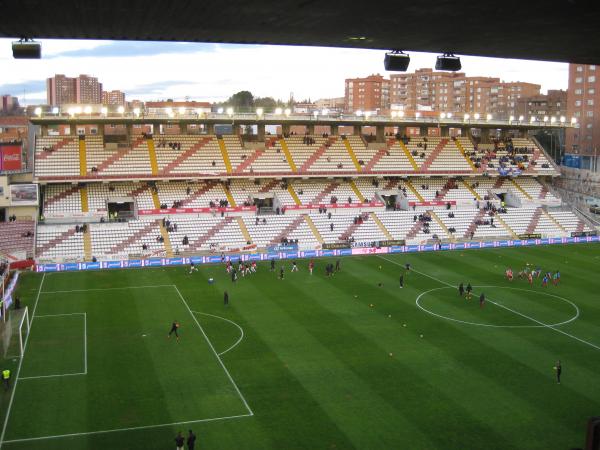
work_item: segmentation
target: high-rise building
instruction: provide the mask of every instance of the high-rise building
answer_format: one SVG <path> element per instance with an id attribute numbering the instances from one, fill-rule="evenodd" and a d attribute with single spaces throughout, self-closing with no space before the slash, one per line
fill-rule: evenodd
<path id="1" fill-rule="evenodd" d="M 75 79 L 66 76 L 62 74 L 56 74 L 55 76 L 47 79 L 47 103 L 51 106 L 59 106 L 63 104 L 75 103 L 76 101 Z"/>
<path id="2" fill-rule="evenodd" d="M 541 121 L 545 117 L 553 117 L 560 121 L 560 117 L 566 117 L 567 113 L 567 92 L 563 90 L 549 90 L 547 94 L 542 94 L 529 97 L 524 97 L 517 100 L 517 109 L 515 117 L 523 116 L 525 121 L 529 121 L 533 117 Z"/>
<path id="3" fill-rule="evenodd" d="M 377 74 L 363 78 L 345 79 L 345 109 L 347 112 L 362 111 L 373 111 L 390 108 L 390 80 L 385 79 L 382 75 Z"/>
<path id="4" fill-rule="evenodd" d="M 121 91 L 117 90 L 110 91 L 102 91 L 102 104 L 107 105 L 115 105 L 119 106 L 123 105 L 124 106 L 126 102 L 125 97 L 125 93 Z"/>
<path id="5" fill-rule="evenodd" d="M 600 153 L 600 69 L 594 65 L 569 64 L 569 81 L 567 95 L 567 114 L 568 120 L 573 117 L 577 122 L 577 128 L 566 130 L 566 152 L 593 155 Z"/>
<path id="6" fill-rule="evenodd" d="M 87 75 L 80 75 L 75 79 L 76 97 L 76 102 L 82 104 L 100 104 L 102 101 L 102 83 L 99 82 L 97 78 Z"/>
<path id="7" fill-rule="evenodd" d="M 3 95 L 1 96 L 0 97 L 0 111 L 3 112 L 11 112 L 19 108 L 19 105 L 18 98 L 10 95 Z"/>
<path id="8" fill-rule="evenodd" d="M 442 112 L 491 114 L 496 118 L 506 118 L 516 114 L 518 100 L 523 97 L 531 97 L 540 93 L 540 85 L 520 82 L 503 82 L 498 78 L 476 76 L 471 78 L 462 72 L 453 72 L 435 71 L 429 68 L 421 68 L 412 73 L 391 74 L 389 84 L 389 101 L 392 108 L 410 111 L 437 111 Z M 383 89 L 386 80 L 382 76 L 373 76 L 362 79 L 346 80 L 346 109 L 351 111 L 358 109 L 375 109 L 369 103 L 369 81 L 373 85 L 372 90 L 379 86 Z M 357 95 L 362 95 L 365 105 L 357 106 Z M 385 102 L 381 101 L 380 108 L 386 109 Z M 356 92 L 357 86 L 363 91 Z"/>

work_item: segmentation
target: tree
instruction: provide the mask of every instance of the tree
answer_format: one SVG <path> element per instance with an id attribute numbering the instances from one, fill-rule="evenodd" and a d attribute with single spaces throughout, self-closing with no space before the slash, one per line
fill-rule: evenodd
<path id="1" fill-rule="evenodd" d="M 237 111 L 248 111 L 253 110 L 255 106 L 255 102 L 254 97 L 252 93 L 248 91 L 239 91 L 233 95 L 226 101 L 226 105 L 233 107 Z"/>

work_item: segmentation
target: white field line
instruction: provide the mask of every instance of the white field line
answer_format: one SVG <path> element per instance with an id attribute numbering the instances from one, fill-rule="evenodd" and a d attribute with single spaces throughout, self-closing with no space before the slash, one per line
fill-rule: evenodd
<path id="1" fill-rule="evenodd" d="M 223 317 L 216 315 L 205 313 L 204 313 L 197 311 L 192 311 L 193 313 L 198 314 L 204 315 L 221 319 L 222 320 L 230 323 L 237 327 L 240 330 L 241 334 L 237 341 L 231 346 L 218 354 L 220 356 L 226 353 L 231 350 L 235 347 L 241 342 L 244 337 L 244 332 L 241 326 L 240 326 L 236 323 L 235 322 Z"/>
<path id="2" fill-rule="evenodd" d="M 117 290 L 128 289 L 137 289 L 150 288 L 167 287 L 171 287 L 174 285 L 146 285 L 142 286 L 126 286 L 122 287 L 100 288 L 81 289 L 69 290 L 44 291 L 43 290 L 42 294 L 69 293 L 76 292 L 103 291 Z"/>
<path id="3" fill-rule="evenodd" d="M 15 439 L 4 441 L 8 443 L 29 442 L 34 441 L 67 438 L 82 436 L 95 435 L 119 432 L 140 430 L 158 428 L 197 423 L 208 422 L 232 419 L 247 417 L 251 417 L 253 414 L 247 414 L 243 415 L 239 415 L 202 419 L 153 425 L 152 425 L 104 430 L 85 432 L 56 435 L 52 435 L 29 438 Z"/>
<path id="4" fill-rule="evenodd" d="M 200 330 L 209 346 L 235 389 L 239 396 L 242 400 L 250 415 L 253 415 L 253 412 L 247 402 L 237 385 L 231 376 L 228 370 L 222 361 L 208 337 L 184 298 L 180 292 L 176 285 L 171 285 L 176 291 L 181 300 L 187 309 Z"/>
<path id="5" fill-rule="evenodd" d="M 573 335 L 555 327 L 555 326 L 544 323 L 534 318 L 517 311 L 499 303 L 495 302 L 490 299 L 486 297 L 486 300 L 495 305 L 536 323 L 544 327 L 552 330 L 571 338 L 598 350 L 600 350 L 600 347 L 592 343 L 579 338 Z M 453 285 L 430 275 L 419 271 L 411 267 L 411 271 L 418 273 L 440 283 L 450 287 L 457 287 Z M 403 267 L 403 265 L 397 262 L 383 257 L 378 255 L 378 257 L 392 263 Z"/>
<path id="6" fill-rule="evenodd" d="M 45 279 L 45 272 L 42 277 L 36 298 L 32 314 L 29 331 L 26 337 L 25 342 L 23 348 L 23 353 L 21 356 L 18 366 L 16 374 L 15 379 L 7 409 L 5 418 L 0 436 L 0 450 L 4 443 L 4 437 L 6 432 L 7 426 L 10 416 L 12 406 L 19 379 L 19 375 L 22 365 L 29 340 L 31 333 L 31 326 L 33 322 L 43 284 Z"/>
<path id="7" fill-rule="evenodd" d="M 24 380 L 39 379 L 50 378 L 63 377 L 74 376 L 87 375 L 87 373 L 85 372 L 80 372 L 78 373 L 72 373 L 60 374 L 48 375 L 36 376 L 20 377 L 19 380 Z"/>

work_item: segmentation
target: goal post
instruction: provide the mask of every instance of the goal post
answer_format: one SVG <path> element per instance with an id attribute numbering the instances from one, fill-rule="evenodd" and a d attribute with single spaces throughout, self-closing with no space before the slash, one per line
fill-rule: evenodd
<path id="1" fill-rule="evenodd" d="M 2 342 L 2 354 L 4 359 L 12 359 L 22 357 L 24 352 L 26 340 L 29 333 L 31 324 L 28 306 L 17 310 L 11 309 L 7 319 L 3 322 L 0 322 L 0 326 Z"/>

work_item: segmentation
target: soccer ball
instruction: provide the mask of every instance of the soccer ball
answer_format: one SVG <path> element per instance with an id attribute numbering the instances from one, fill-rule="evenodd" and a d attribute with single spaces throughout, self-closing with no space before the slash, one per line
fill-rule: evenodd
<path id="1" fill-rule="evenodd" d="M 391 315 L 388 315 L 389 318 L 391 318 Z"/>
<path id="2" fill-rule="evenodd" d="M 403 326 L 404 327 L 408 326 L 404 323 Z"/>
<path id="3" fill-rule="evenodd" d="M 389 355 L 391 358 L 393 355 L 393 353 L 390 352 Z"/>
<path id="4" fill-rule="evenodd" d="M 214 280 L 213 278 L 209 278 L 208 281 L 209 284 L 213 284 Z"/>
<path id="5" fill-rule="evenodd" d="M 382 268 L 381 264 L 379 267 L 380 271 Z"/>
<path id="6" fill-rule="evenodd" d="M 358 298 L 358 295 L 354 295 L 354 298 Z"/>
<path id="7" fill-rule="evenodd" d="M 374 305 L 372 304 L 368 305 L 372 308 Z"/>
<path id="8" fill-rule="evenodd" d="M 422 335 L 421 333 L 420 338 L 423 338 L 423 334 Z"/>

